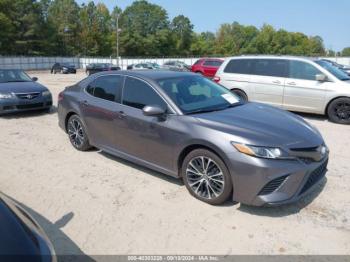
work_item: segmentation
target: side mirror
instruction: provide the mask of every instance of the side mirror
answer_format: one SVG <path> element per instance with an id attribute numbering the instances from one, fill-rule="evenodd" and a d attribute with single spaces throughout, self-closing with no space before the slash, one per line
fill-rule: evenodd
<path id="1" fill-rule="evenodd" d="M 322 74 L 317 74 L 316 77 L 316 81 L 321 82 L 325 82 L 329 79 L 328 78 L 326 75 Z"/>
<path id="2" fill-rule="evenodd" d="M 157 117 L 164 115 L 165 113 L 165 109 L 161 108 L 160 106 L 154 105 L 148 105 L 143 108 L 143 114 L 146 116 L 159 116 Z"/>
<path id="3" fill-rule="evenodd" d="M 32 77 L 32 81 L 36 82 L 37 80 L 38 82 L 38 78 L 36 77 Z"/>

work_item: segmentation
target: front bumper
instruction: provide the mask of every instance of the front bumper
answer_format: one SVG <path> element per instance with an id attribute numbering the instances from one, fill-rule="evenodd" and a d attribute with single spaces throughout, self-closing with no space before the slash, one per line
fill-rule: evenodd
<path id="1" fill-rule="evenodd" d="M 271 160 L 252 157 L 236 152 L 229 155 L 229 169 L 231 173 L 233 184 L 233 200 L 245 204 L 255 206 L 275 206 L 295 202 L 312 191 L 313 188 L 322 180 L 326 173 L 328 162 L 328 154 L 319 162 L 306 163 L 301 160 Z"/>
<path id="2" fill-rule="evenodd" d="M 0 99 L 0 115 L 26 111 L 39 110 L 43 109 L 42 110 L 50 108 L 52 105 L 52 96 L 50 95 L 45 96 L 41 95 L 33 99 L 21 99 L 16 97 L 9 99 Z"/>
<path id="3" fill-rule="evenodd" d="M 63 71 L 62 72 L 65 74 L 70 74 L 68 73 L 76 74 L 76 69 L 70 68 L 65 68 L 61 70 Z"/>

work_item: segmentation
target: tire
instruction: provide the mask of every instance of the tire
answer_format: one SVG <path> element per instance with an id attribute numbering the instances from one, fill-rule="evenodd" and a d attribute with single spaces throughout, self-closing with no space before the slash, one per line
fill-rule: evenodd
<path id="1" fill-rule="evenodd" d="M 330 121 L 336 123 L 341 124 L 345 124 L 349 125 L 350 123 L 350 98 L 340 98 L 336 99 L 330 103 L 327 110 L 327 114 Z"/>
<path id="2" fill-rule="evenodd" d="M 223 161 L 214 153 L 205 149 L 196 149 L 188 154 L 184 160 L 181 169 L 181 175 L 186 186 L 191 195 L 202 201 L 212 205 L 219 205 L 225 202 L 231 194 L 233 189 L 231 177 L 227 168 Z M 201 167 L 201 160 L 204 160 L 204 165 L 206 169 Z"/>
<path id="3" fill-rule="evenodd" d="M 86 131 L 86 127 L 85 126 L 78 115 L 74 115 L 69 118 L 67 125 L 67 131 L 69 138 L 70 141 L 74 148 L 80 151 L 86 151 L 90 149 L 91 147 Z"/>
<path id="4" fill-rule="evenodd" d="M 196 71 L 195 73 L 201 75 L 202 75 L 204 74 L 200 71 Z"/>
<path id="5" fill-rule="evenodd" d="M 233 89 L 232 91 L 231 89 L 231 92 L 238 96 L 241 100 L 247 102 L 248 100 L 248 98 L 246 94 L 241 90 L 237 89 Z"/>

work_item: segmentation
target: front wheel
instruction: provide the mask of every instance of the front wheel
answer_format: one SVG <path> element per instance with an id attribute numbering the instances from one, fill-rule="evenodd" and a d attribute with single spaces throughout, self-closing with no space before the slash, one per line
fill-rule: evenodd
<path id="1" fill-rule="evenodd" d="M 350 124 L 350 98 L 339 98 L 333 101 L 332 101 L 328 108 L 327 112 L 329 120 L 336 123 L 343 124 Z"/>
<path id="2" fill-rule="evenodd" d="M 86 151 L 91 148 L 91 145 L 89 144 L 89 140 L 87 136 L 86 129 L 83 123 L 79 117 L 80 116 L 74 115 L 69 118 L 67 125 L 67 130 L 71 144 L 73 145 L 73 147 L 80 151 Z"/>
<path id="3" fill-rule="evenodd" d="M 212 205 L 218 205 L 225 202 L 231 194 L 233 188 L 230 174 L 223 161 L 214 153 L 205 149 L 197 149 L 188 154 L 184 160 L 181 171 L 184 182 L 188 190 L 195 198 Z"/>

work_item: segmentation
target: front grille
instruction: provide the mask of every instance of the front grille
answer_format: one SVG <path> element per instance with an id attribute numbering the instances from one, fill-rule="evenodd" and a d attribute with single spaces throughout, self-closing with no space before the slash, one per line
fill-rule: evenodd
<path id="1" fill-rule="evenodd" d="M 15 106 L 18 107 L 16 108 L 20 110 L 27 109 L 39 108 L 43 107 L 43 103 L 34 103 L 36 104 L 31 104 L 19 105 Z"/>
<path id="2" fill-rule="evenodd" d="M 278 189 L 287 178 L 289 176 L 287 175 L 275 179 L 271 181 L 267 184 L 264 187 L 259 193 L 258 195 L 266 195 L 270 194 Z"/>
<path id="3" fill-rule="evenodd" d="M 302 194 L 304 193 L 319 181 L 324 177 L 327 170 L 328 160 L 312 172 L 309 176 L 307 181 L 304 186 L 300 192 L 300 194 Z"/>
<path id="4" fill-rule="evenodd" d="M 30 100 L 37 98 L 40 94 L 40 92 L 36 92 L 34 93 L 17 93 L 16 96 L 21 99 L 25 99 Z"/>

